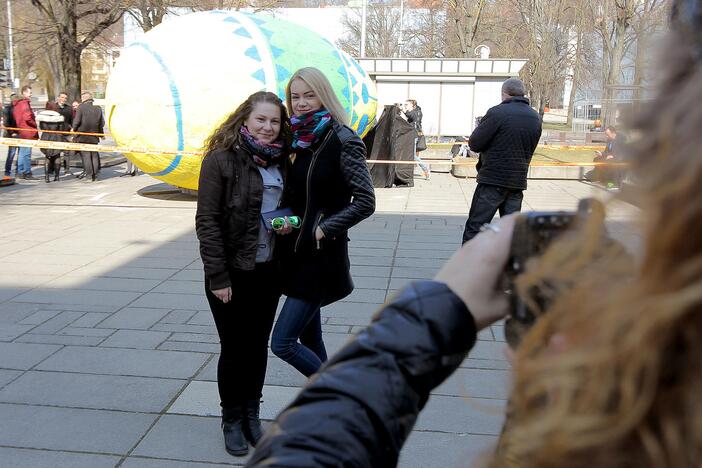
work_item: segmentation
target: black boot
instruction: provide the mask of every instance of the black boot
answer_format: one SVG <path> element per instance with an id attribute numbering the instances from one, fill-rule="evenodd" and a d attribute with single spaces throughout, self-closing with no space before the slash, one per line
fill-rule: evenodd
<path id="1" fill-rule="evenodd" d="M 225 448 L 228 453 L 234 456 L 245 456 L 248 452 L 248 446 L 246 441 L 242 432 L 242 407 L 236 408 L 222 408 L 222 426 L 225 444 Z"/>
<path id="2" fill-rule="evenodd" d="M 260 400 L 258 399 L 246 401 L 244 407 L 244 414 L 243 433 L 244 435 L 251 445 L 255 447 L 264 434 L 259 416 L 260 410 Z"/>

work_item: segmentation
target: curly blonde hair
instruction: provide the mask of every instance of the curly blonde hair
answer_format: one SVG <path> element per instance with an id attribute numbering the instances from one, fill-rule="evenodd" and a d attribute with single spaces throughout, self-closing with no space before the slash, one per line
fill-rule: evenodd
<path id="1" fill-rule="evenodd" d="M 518 286 L 522 293 L 537 283 L 555 284 L 554 301 L 518 349 L 506 427 L 494 457 L 488 464 L 493 467 L 637 467 L 698 468 L 702 466 L 702 136 L 702 49 L 700 16 L 682 18 L 685 1 L 677 1 L 673 8 L 673 25 L 666 41 L 658 95 L 639 112 L 633 126 L 636 137 L 630 154 L 644 231 L 643 259 L 637 264 L 618 246 L 610 244 L 602 251 L 603 213 L 597 211 L 582 228 L 553 246 Z"/>

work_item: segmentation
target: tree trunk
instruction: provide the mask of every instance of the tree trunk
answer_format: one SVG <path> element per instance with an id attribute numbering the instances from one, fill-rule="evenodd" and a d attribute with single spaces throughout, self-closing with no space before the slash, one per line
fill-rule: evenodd
<path id="1" fill-rule="evenodd" d="M 573 65 L 573 73 L 571 81 L 571 88 L 568 100 L 569 104 L 568 104 L 567 127 L 572 129 L 574 114 L 574 106 L 577 93 L 577 87 L 579 83 L 579 75 L 582 59 L 584 37 L 581 28 L 581 24 L 579 24 L 577 33 L 576 34 L 576 40 L 575 59 Z"/>
<path id="2" fill-rule="evenodd" d="M 81 54 L 81 50 L 76 47 L 69 47 L 68 50 L 64 49 L 61 56 L 61 65 L 65 74 L 63 88 L 68 94 L 70 99 L 79 99 L 81 92 L 81 79 L 82 71 L 80 58 Z"/>

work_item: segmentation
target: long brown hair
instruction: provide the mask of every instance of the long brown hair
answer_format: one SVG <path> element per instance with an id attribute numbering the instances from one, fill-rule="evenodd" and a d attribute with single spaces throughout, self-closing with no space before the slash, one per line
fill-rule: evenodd
<path id="1" fill-rule="evenodd" d="M 610 247 L 604 254 L 596 241 L 604 230 L 602 216 L 595 216 L 578 232 L 553 246 L 530 275 L 521 279 L 520 291 L 546 278 L 575 286 L 559 293 L 558 298 L 530 332 L 518 349 L 507 426 L 490 467 L 608 467 L 654 467 L 699 468 L 702 464 L 702 160 L 702 42 L 699 35 L 702 17 L 683 13 L 685 1 L 674 2 L 672 26 L 664 45 L 665 55 L 660 62 L 658 95 L 638 112 L 632 127 L 633 142 L 630 153 L 644 239 L 642 259 L 634 265 L 623 250 Z"/>
<path id="2" fill-rule="evenodd" d="M 270 103 L 279 107 L 281 115 L 281 125 L 279 137 L 287 147 L 290 141 L 290 125 L 287 111 L 281 99 L 275 93 L 264 91 L 260 91 L 250 95 L 242 104 L 221 123 L 205 141 L 205 154 L 208 154 L 215 150 L 232 148 L 236 144 L 241 142 L 240 128 L 251 113 L 256 105 L 260 103 Z"/>

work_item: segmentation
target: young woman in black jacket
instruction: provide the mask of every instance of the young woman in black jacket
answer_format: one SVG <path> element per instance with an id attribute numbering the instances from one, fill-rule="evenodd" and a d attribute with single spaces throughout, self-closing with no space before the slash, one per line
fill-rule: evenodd
<path id="1" fill-rule="evenodd" d="M 302 218 L 302 225 L 290 235 L 280 237 L 279 248 L 284 280 L 283 291 L 287 298 L 273 331 L 270 349 L 279 357 L 289 363 L 306 376 L 313 375 L 327 358 L 321 330 L 320 308 L 349 295 L 353 291 L 348 253 L 348 230 L 374 212 L 375 206 L 374 192 L 365 157 L 366 149 L 358 135 L 346 125 L 347 117 L 327 78 L 317 68 L 302 68 L 294 74 L 287 86 L 287 106 L 291 111 L 292 149 L 291 164 L 283 205 Z"/>
<path id="2" fill-rule="evenodd" d="M 262 214 L 277 210 L 282 196 L 288 152 L 289 124 L 286 110 L 281 100 L 273 93 L 261 91 L 253 94 L 230 115 L 208 139 L 200 173 L 196 222 L 196 227 L 205 274 L 205 291 L 220 338 L 221 350 L 217 371 L 218 386 L 222 410 L 222 423 L 226 450 L 233 455 L 245 455 L 248 451 L 247 441 L 255 446 L 262 434 L 259 416 L 259 404 L 266 371 L 268 340 L 281 293 L 279 270 L 273 259 L 275 236 L 270 226 L 264 225 Z"/>

